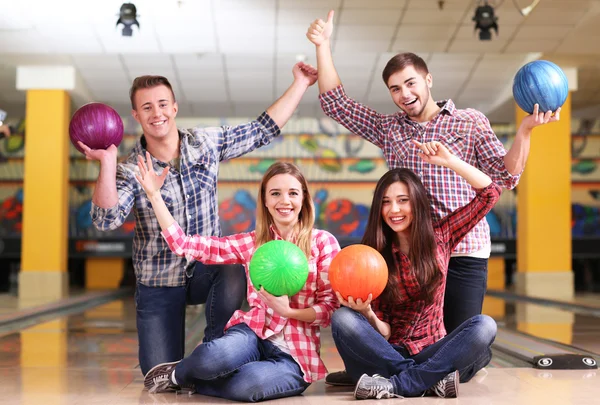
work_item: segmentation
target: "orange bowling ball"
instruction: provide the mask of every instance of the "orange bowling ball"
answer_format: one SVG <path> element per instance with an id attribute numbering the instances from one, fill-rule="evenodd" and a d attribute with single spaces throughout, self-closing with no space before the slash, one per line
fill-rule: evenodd
<path id="1" fill-rule="evenodd" d="M 382 255 L 376 250 L 366 245 L 358 244 L 348 246 L 344 248 L 334 257 L 329 268 L 329 277 L 333 290 L 339 292 L 345 300 L 351 295 L 354 299 L 360 298 L 365 301 L 370 293 L 374 300 L 382 293 L 386 286 L 388 278 L 388 271 L 387 264 Z"/>

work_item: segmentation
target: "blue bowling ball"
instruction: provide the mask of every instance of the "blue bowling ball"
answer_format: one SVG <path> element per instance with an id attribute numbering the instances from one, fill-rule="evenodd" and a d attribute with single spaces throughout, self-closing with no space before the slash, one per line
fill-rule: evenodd
<path id="1" fill-rule="evenodd" d="M 568 95 L 568 81 L 566 76 L 562 70 L 555 64 L 551 62 L 543 60 L 538 60 L 526 64 L 518 71 L 514 78 L 512 91 L 515 100 L 520 108 L 530 114 L 533 113 L 535 103 L 539 104 L 539 112 L 554 111 L 563 105 Z"/>

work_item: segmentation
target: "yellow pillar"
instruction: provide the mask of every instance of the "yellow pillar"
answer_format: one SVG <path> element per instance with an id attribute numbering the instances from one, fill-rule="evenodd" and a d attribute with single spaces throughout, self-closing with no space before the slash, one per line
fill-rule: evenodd
<path id="1" fill-rule="evenodd" d="M 488 268 L 487 289 L 504 290 L 505 286 L 505 261 L 504 257 L 498 256 L 491 256 L 488 262 Z M 505 301 L 500 298 L 493 297 L 486 295 L 484 299 L 482 313 L 497 319 L 502 319 L 505 315 Z"/>
<path id="2" fill-rule="evenodd" d="M 124 275 L 125 260 L 121 258 L 87 258 L 85 264 L 85 272 L 86 282 L 85 280 L 86 289 L 115 289 L 119 288 L 121 280 Z"/>
<path id="3" fill-rule="evenodd" d="M 26 117 L 27 127 L 24 166 L 24 187 L 22 250 L 22 261 L 19 285 L 19 297 L 23 300 L 46 298 L 57 299 L 66 296 L 68 288 L 67 257 L 68 251 L 68 194 L 69 164 L 68 127 L 70 115 L 70 95 L 64 90 L 32 90 L 27 90 L 26 103 Z"/>
<path id="4" fill-rule="evenodd" d="M 571 94 L 561 108 L 560 121 L 535 128 L 531 137 L 531 149 L 526 167 L 517 190 L 517 267 L 516 288 L 518 293 L 530 296 L 562 300 L 572 300 L 574 293 L 574 283 L 572 269 L 571 220 Z M 572 313 L 536 305 L 521 303 L 517 305 L 517 330 L 541 337 L 560 341 L 564 343 L 571 343 L 574 317 Z M 569 90 L 576 90 L 577 82 L 575 69 L 565 69 L 569 82 Z M 518 127 L 527 114 L 516 106 L 516 123 Z"/>
<path id="5" fill-rule="evenodd" d="M 570 94 L 561 110 L 560 121 L 535 128 L 531 137 L 531 151 L 517 190 L 517 291 L 529 295 L 560 299 L 567 299 L 573 296 L 572 258 L 571 251 L 571 99 Z M 517 128 L 527 113 L 517 107 L 516 112 Z"/>

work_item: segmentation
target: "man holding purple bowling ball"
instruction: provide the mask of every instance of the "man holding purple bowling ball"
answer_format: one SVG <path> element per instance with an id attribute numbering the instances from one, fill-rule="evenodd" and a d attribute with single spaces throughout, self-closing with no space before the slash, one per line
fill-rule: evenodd
<path id="1" fill-rule="evenodd" d="M 133 117 L 141 125 L 143 133 L 124 163 L 117 164 L 117 149 L 114 144 L 104 149 L 92 149 L 79 142 L 87 159 L 100 161 L 100 170 L 93 196 L 91 214 L 94 225 L 100 230 L 106 231 L 119 228 L 133 208 L 136 220 L 133 248 L 133 264 L 137 281 L 135 295 L 140 367 L 144 375 L 157 364 L 182 360 L 184 353 L 185 321 L 186 304 L 205 304 L 207 325 L 204 332 L 204 342 L 223 336 L 223 328 L 245 299 L 246 281 L 243 266 L 206 266 L 191 259 L 176 256 L 168 247 L 161 235 L 158 221 L 142 187 L 135 178 L 137 171 L 137 157 L 150 153 L 154 170 L 159 174 L 168 166 L 170 171 L 160 192 L 170 212 L 186 233 L 220 237 L 216 186 L 219 162 L 235 158 L 271 142 L 293 114 L 306 90 L 317 81 L 316 69 L 301 62 L 293 67 L 293 82 L 283 95 L 255 120 L 242 125 L 204 128 L 177 129 L 175 120 L 179 108 L 169 80 L 161 76 L 142 76 L 135 79 L 130 90 Z"/>

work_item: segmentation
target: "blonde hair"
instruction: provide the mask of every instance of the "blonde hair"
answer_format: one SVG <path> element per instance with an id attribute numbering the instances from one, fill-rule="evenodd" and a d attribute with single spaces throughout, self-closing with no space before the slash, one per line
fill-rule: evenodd
<path id="1" fill-rule="evenodd" d="M 268 168 L 263 177 L 258 194 L 257 203 L 257 212 L 255 238 L 256 249 L 257 248 L 269 241 L 273 240 L 270 230 L 270 226 L 275 224 L 272 216 L 265 205 L 266 186 L 269 180 L 277 175 L 284 174 L 288 174 L 297 179 L 300 183 L 302 188 L 303 198 L 302 205 L 298 220 L 299 230 L 296 241 L 296 245 L 300 247 L 309 260 L 311 253 L 312 231 L 315 219 L 315 211 L 312 199 L 308 189 L 307 183 L 305 178 L 296 165 L 286 162 L 276 162 Z"/>

